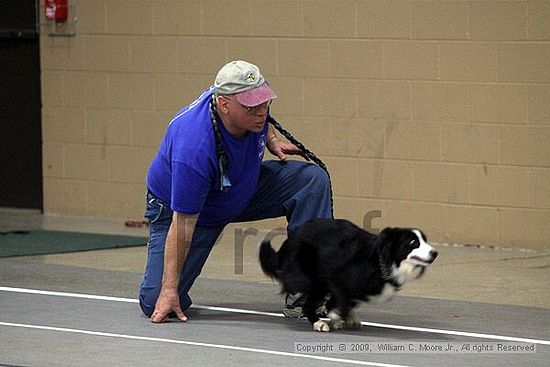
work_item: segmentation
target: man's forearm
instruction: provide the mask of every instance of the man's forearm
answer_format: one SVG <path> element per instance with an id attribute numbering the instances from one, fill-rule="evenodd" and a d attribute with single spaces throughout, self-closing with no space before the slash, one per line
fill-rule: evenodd
<path id="1" fill-rule="evenodd" d="M 182 268 L 189 252 L 190 247 L 198 215 L 190 215 L 174 212 L 172 222 L 169 229 L 165 245 L 164 266 L 162 288 L 167 289 L 177 289 Z"/>

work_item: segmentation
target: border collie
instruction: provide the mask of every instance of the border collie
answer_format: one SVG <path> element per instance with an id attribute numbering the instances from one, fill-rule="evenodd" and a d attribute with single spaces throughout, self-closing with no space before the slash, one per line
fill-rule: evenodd
<path id="1" fill-rule="evenodd" d="M 407 281 L 419 278 L 438 255 L 437 251 L 427 243 L 426 237 L 419 229 L 405 228 L 386 228 L 378 235 L 374 235 L 343 219 L 316 219 L 301 226 L 289 235 L 277 253 L 268 241 L 263 241 L 260 246 L 259 257 L 263 273 L 282 283 L 282 293 L 304 293 L 308 296 L 303 308 L 304 313 L 316 331 L 327 331 L 345 328 L 351 329 L 360 327 L 360 321 L 353 312 L 353 308 L 360 302 L 384 301 L 390 299 Z M 330 321 L 330 326 L 316 315 L 316 308 L 325 301 L 325 297 L 329 298 L 326 304 Z"/>

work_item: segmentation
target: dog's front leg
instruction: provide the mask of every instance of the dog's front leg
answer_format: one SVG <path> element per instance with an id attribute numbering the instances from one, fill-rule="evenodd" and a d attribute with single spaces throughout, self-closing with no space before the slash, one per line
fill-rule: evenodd
<path id="1" fill-rule="evenodd" d="M 331 326 L 333 330 L 338 330 L 343 328 L 344 326 L 344 320 L 341 315 L 338 309 L 334 308 L 328 314 L 328 318 L 329 316 Z"/>
<path id="2" fill-rule="evenodd" d="M 347 316 L 345 318 L 344 327 L 347 329 L 359 329 L 361 326 L 361 322 L 360 320 L 354 311 L 357 305 L 357 301 L 350 301 L 349 304 Z"/>
<path id="3" fill-rule="evenodd" d="M 324 321 L 319 318 L 316 312 L 316 310 L 319 304 L 324 297 L 324 293 L 315 294 L 317 293 L 313 293 L 308 295 L 308 297 L 303 307 L 304 314 L 313 326 L 313 331 L 326 332 L 330 331 L 329 325 Z"/>
<path id="4" fill-rule="evenodd" d="M 348 316 L 345 320 L 345 328 L 348 329 L 360 329 L 361 327 L 361 321 L 353 310 L 351 310 L 348 315 Z"/>
<path id="5" fill-rule="evenodd" d="M 346 328 L 347 329 L 352 329 L 357 328 L 357 324 L 360 324 L 356 316 L 353 312 L 353 308 L 358 304 L 355 301 L 351 300 L 335 285 L 330 286 L 331 297 L 327 304 L 327 308 L 329 311 L 328 316 L 331 320 L 330 324 L 332 329 L 335 330 Z"/>

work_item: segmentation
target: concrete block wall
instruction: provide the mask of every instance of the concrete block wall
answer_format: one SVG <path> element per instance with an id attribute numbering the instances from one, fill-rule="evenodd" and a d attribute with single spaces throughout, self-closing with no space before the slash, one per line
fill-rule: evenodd
<path id="1" fill-rule="evenodd" d="M 241 58 L 258 64 L 280 96 L 271 113 L 328 163 L 333 179 L 336 215 L 362 224 L 366 214 L 379 210 L 381 217 L 374 217 L 370 227 L 419 226 L 435 241 L 550 249 L 550 8 L 550 1 L 512 1 L 236 0 L 78 0 L 79 19 L 76 37 L 41 37 L 43 143 L 45 212 L 122 219 L 142 217 L 145 173 L 173 113 L 192 100 L 211 83 L 219 67 L 230 60 Z"/>

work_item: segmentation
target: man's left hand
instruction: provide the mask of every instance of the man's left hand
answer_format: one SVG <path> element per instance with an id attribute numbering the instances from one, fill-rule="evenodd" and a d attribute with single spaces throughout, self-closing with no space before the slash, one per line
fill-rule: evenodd
<path id="1" fill-rule="evenodd" d="M 303 157 L 303 152 L 297 147 L 293 144 L 289 142 L 282 141 L 276 138 L 271 138 L 267 146 L 270 152 L 284 162 L 287 158 L 287 155 L 302 155 Z"/>

